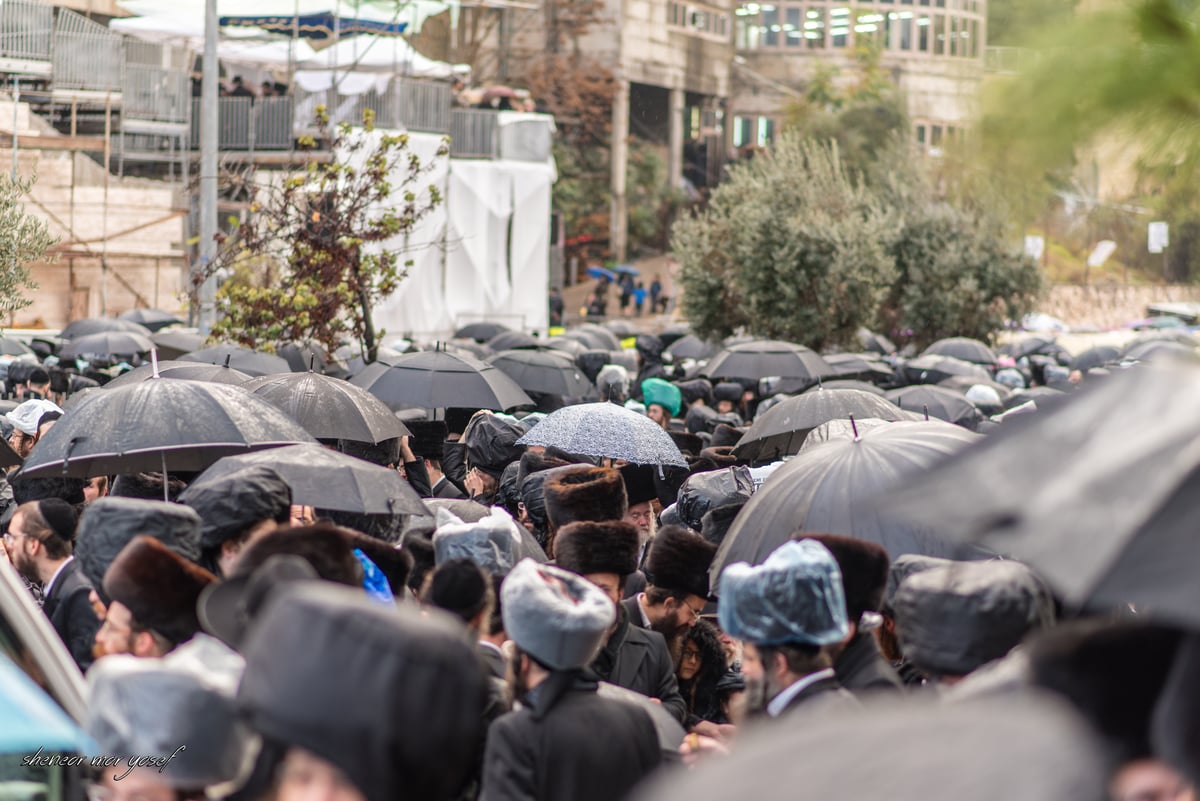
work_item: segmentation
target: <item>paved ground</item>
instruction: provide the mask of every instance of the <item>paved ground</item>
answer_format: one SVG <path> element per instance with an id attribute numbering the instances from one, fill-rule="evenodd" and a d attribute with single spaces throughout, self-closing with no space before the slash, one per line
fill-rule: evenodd
<path id="1" fill-rule="evenodd" d="M 663 315 L 645 313 L 640 317 L 632 316 L 632 305 L 629 310 L 631 315 L 621 319 L 628 319 L 643 330 L 651 333 L 660 331 L 676 318 L 674 298 L 674 277 L 678 266 L 666 255 L 632 262 L 633 266 L 641 271 L 641 279 L 648 286 L 658 275 L 664 286 L 664 292 L 671 300 L 668 313 Z M 575 324 L 583 321 L 581 310 L 585 307 L 596 281 L 590 278 L 580 283 L 565 289 L 563 293 L 568 324 Z M 608 319 L 617 319 L 620 315 L 619 294 L 614 288 L 609 290 Z"/>

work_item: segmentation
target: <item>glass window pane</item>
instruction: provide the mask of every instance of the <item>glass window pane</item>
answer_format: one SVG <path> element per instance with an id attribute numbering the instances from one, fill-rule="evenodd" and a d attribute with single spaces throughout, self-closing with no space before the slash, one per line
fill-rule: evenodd
<path id="1" fill-rule="evenodd" d="M 757 13 L 751 14 L 736 16 L 736 37 L 735 46 L 739 49 L 749 50 L 758 48 L 761 44 L 760 20 Z"/>
<path id="2" fill-rule="evenodd" d="M 825 47 L 825 41 L 826 15 L 824 7 L 808 8 L 805 13 L 804 36 L 809 49 L 820 49 Z"/>
<path id="3" fill-rule="evenodd" d="M 883 26 L 882 21 L 885 15 L 872 11 L 860 11 L 856 16 L 854 28 L 856 44 L 875 45 L 879 42 Z"/>
<path id="4" fill-rule="evenodd" d="M 946 51 L 946 36 L 945 15 L 934 15 L 932 25 L 933 33 L 933 55 L 945 55 Z"/>
<path id="5" fill-rule="evenodd" d="M 960 40 L 959 33 L 959 18 L 954 15 L 950 15 L 949 21 L 950 27 L 949 52 L 949 56 L 959 56 L 959 44 Z"/>
<path id="6" fill-rule="evenodd" d="M 803 41 L 803 29 L 802 10 L 798 7 L 789 7 L 785 9 L 784 26 L 784 35 L 785 45 L 789 47 L 800 47 Z"/>
<path id="7" fill-rule="evenodd" d="M 926 142 L 927 130 L 924 124 L 916 126 L 916 141 L 923 146 Z"/>
<path id="8" fill-rule="evenodd" d="M 938 125 L 931 126 L 930 143 L 931 146 L 936 148 L 941 146 L 943 135 L 942 127 Z"/>
<path id="9" fill-rule="evenodd" d="M 762 22 L 763 42 L 764 46 L 771 47 L 778 46 L 780 42 L 780 36 L 781 28 L 779 10 L 774 6 L 762 6 L 761 18 Z"/>
<path id="10" fill-rule="evenodd" d="M 850 9 L 845 7 L 837 7 L 830 10 L 830 19 L 829 23 L 831 44 L 833 48 L 844 48 L 848 46 L 851 22 L 850 15 Z"/>
<path id="11" fill-rule="evenodd" d="M 930 52 L 930 35 L 932 28 L 930 16 L 920 16 L 917 21 L 919 35 L 918 40 L 918 48 L 920 52 Z"/>
<path id="12" fill-rule="evenodd" d="M 911 51 L 913 48 L 913 26 L 914 20 L 911 12 L 901 12 L 899 23 L 899 36 L 898 49 L 905 51 Z"/>

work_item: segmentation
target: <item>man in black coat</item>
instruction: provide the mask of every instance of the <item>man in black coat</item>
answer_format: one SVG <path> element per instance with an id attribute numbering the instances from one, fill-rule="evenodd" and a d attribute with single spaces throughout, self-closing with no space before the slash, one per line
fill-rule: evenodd
<path id="1" fill-rule="evenodd" d="M 687 719 L 687 705 L 679 692 L 674 663 L 666 642 L 658 632 L 638 628 L 621 602 L 626 578 L 637 569 L 638 532 L 632 525 L 618 520 L 599 522 L 574 522 L 559 529 L 555 541 L 555 555 L 558 566 L 582 576 L 601 589 L 612 602 L 617 614 L 604 646 L 590 668 L 600 679 L 658 700 L 681 723 Z"/>
<path id="2" fill-rule="evenodd" d="M 23 504 L 16 510 L 4 538 L 12 561 L 17 570 L 30 581 L 42 585 L 44 594 L 43 611 L 81 670 L 86 670 L 93 662 L 93 644 L 101 623 L 88 599 L 92 586 L 83 575 L 73 556 L 76 516 L 72 507 L 60 499 L 44 499 Z"/>
<path id="3" fill-rule="evenodd" d="M 584 671 L 603 641 L 615 617 L 613 602 L 601 591 L 581 577 L 555 567 L 524 560 L 509 574 L 501 590 L 505 627 L 517 647 L 511 689 L 521 708 L 500 718 L 489 729 L 480 801 L 614 801 L 623 797 L 660 764 L 661 751 L 653 722 L 645 711 L 634 704 L 598 696 L 596 682 Z"/>

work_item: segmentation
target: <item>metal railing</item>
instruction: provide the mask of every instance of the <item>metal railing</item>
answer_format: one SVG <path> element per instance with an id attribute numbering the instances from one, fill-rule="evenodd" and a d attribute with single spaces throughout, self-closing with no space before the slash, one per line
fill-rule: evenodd
<path id="1" fill-rule="evenodd" d="M 451 86 L 444 82 L 407 78 L 394 78 L 383 92 L 373 90 L 357 95 L 341 95 L 333 88 L 312 93 L 296 90 L 296 134 L 313 133 L 315 128 L 315 113 L 318 105 L 325 105 L 333 125 L 344 123 L 357 124 L 362 122 L 365 110 L 373 111 L 376 126 L 383 128 L 402 128 L 413 131 L 443 133 L 450 129 Z"/>
<path id="2" fill-rule="evenodd" d="M 67 9 L 60 9 L 55 25 L 52 62 L 53 68 L 53 83 L 56 88 L 98 91 L 119 91 L 122 87 L 122 69 L 124 64 L 123 36 Z"/>
<path id="3" fill-rule="evenodd" d="M 126 63 L 122 88 L 123 116 L 132 119 L 177 123 L 187 123 L 191 98 L 188 76 L 180 71 L 134 63 Z"/>
<path id="4" fill-rule="evenodd" d="M 397 79 L 393 84 L 393 92 L 397 95 L 398 121 L 411 130 L 424 132 L 445 133 L 450 130 L 450 114 L 452 103 L 452 90 L 450 84 L 440 81 L 431 81 L 415 79 Z"/>
<path id="5" fill-rule="evenodd" d="M 293 102 L 291 97 L 254 98 L 242 97 L 223 97 L 218 99 L 218 118 L 219 122 L 218 143 L 220 149 L 240 151 L 271 150 L 286 150 L 292 146 Z M 200 138 L 200 100 L 196 97 L 192 102 L 190 145 L 191 149 L 198 149 Z"/>
<path id="6" fill-rule="evenodd" d="M 498 112 L 480 109 L 452 109 L 450 116 L 451 155 L 457 157 L 495 159 L 498 155 Z"/>
<path id="7" fill-rule="evenodd" d="M 0 57 L 14 59 L 41 61 L 51 61 L 52 39 L 54 29 L 53 9 L 50 5 L 29 0 L 4 0 L 0 6 Z"/>

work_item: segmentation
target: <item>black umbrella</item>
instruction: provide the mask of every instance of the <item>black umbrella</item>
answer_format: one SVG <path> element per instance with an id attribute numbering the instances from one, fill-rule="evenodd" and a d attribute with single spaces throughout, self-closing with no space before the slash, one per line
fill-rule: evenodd
<path id="1" fill-rule="evenodd" d="M 864 353 L 860 354 L 850 353 L 843 354 L 829 354 L 822 356 L 833 369 L 835 375 L 839 378 L 887 382 L 895 380 L 895 372 L 892 367 L 875 354 Z"/>
<path id="2" fill-rule="evenodd" d="M 1144 367 L 1120 372 L 1075 394 L 1070 402 L 1014 421 L 1013 429 L 921 475 L 913 475 L 880 503 L 889 513 L 1020 559 L 1039 572 L 1068 604 L 1104 610 L 1131 602 L 1153 619 L 1194 627 L 1200 624 L 1200 582 L 1196 582 L 1196 565 L 1200 564 L 1200 540 L 1194 531 L 1200 487 L 1200 419 L 1195 412 L 1195 399 L 1200 393 L 1200 367 L 1178 366 L 1170 368 Z"/>
<path id="3" fill-rule="evenodd" d="M 177 379 L 238 385 L 244 384 L 251 376 L 223 365 L 214 365 L 202 363 L 175 361 L 160 361 L 157 365 L 157 374 L 160 379 Z M 136 368 L 123 374 L 105 385 L 105 389 L 112 389 L 153 379 L 155 375 L 154 365 L 147 364 Z"/>
<path id="4" fill-rule="evenodd" d="M 705 341 L 694 335 L 688 334 L 676 340 L 666 347 L 665 352 L 671 354 L 674 360 L 689 359 L 701 360 L 711 358 L 717 351 L 717 347 L 711 343 Z"/>
<path id="5" fill-rule="evenodd" d="M 657 335 L 665 347 L 668 347 L 675 342 L 684 337 L 692 333 L 690 325 L 685 322 L 670 325 Z"/>
<path id="6" fill-rule="evenodd" d="M 391 364 L 376 363 L 368 366 L 350 382 L 368 391 L 393 408 L 414 407 L 427 409 L 454 408 L 489 409 L 499 411 L 522 406 L 532 406 L 533 402 L 519 386 L 502 371 L 491 365 L 472 358 L 440 351 L 429 351 L 402 355 Z"/>
<path id="7" fill-rule="evenodd" d="M 895 801 L 1093 801 L 1104 797 L 1109 762 L 1088 726 L 1059 700 L 1015 691 L 986 697 L 943 703 L 915 693 L 901 701 L 892 696 L 864 702 L 866 708 L 816 700 L 811 711 L 788 712 L 775 724 L 741 735 L 732 756 L 711 758 L 689 771 L 665 771 L 637 789 L 629 801 L 726 801 L 731 798 L 787 798 L 791 801 L 838 801 L 876 799 Z"/>
<path id="8" fill-rule="evenodd" d="M 545 347 L 552 350 L 558 350 L 566 353 L 574 357 L 579 355 L 587 351 L 589 347 L 577 339 L 560 336 L 550 338 L 545 342 Z"/>
<path id="9" fill-rule="evenodd" d="M 994 365 L 996 361 L 996 355 L 987 344 L 975 339 L 963 337 L 952 337 L 936 341 L 925 350 L 922 355 L 935 355 L 948 356 L 975 364 L 984 365 Z"/>
<path id="10" fill-rule="evenodd" d="M 1146 332 L 1136 335 L 1126 346 L 1125 351 L 1147 342 L 1156 342 L 1165 341 L 1178 343 L 1191 348 L 1200 348 L 1200 341 L 1190 332 L 1179 329 L 1158 329 Z"/>
<path id="11" fill-rule="evenodd" d="M 955 557 L 962 555 L 962 547 L 934 535 L 932 527 L 909 525 L 883 511 L 864 507 L 863 502 L 898 485 L 901 479 L 926 471 L 930 465 L 976 441 L 979 436 L 942 422 L 897 422 L 864 431 L 859 439 L 835 440 L 807 449 L 776 470 L 737 516 L 709 571 L 714 588 L 724 567 L 739 560 L 759 564 L 798 530 L 847 535 L 882 544 L 893 559 L 905 553 Z"/>
<path id="12" fill-rule="evenodd" d="M 938 383 L 936 386 L 947 388 L 964 394 L 973 387 L 982 385 L 991 388 L 998 394 L 1002 401 L 1011 396 L 1013 389 L 991 379 L 981 380 L 977 378 L 965 376 L 951 376 Z"/>
<path id="13" fill-rule="evenodd" d="M 1085 372 L 1090 369 L 1120 360 L 1121 349 L 1114 346 L 1097 346 L 1082 352 L 1073 358 L 1070 364 L 1070 370 Z"/>
<path id="14" fill-rule="evenodd" d="M 61 350 L 59 355 L 64 358 L 93 357 L 111 358 L 116 357 L 131 357 L 147 354 L 156 347 L 148 337 L 138 333 L 117 331 L 111 331 L 80 336 L 69 341 Z"/>
<path id="15" fill-rule="evenodd" d="M 1070 359 L 1070 354 L 1060 345 L 1054 339 L 1035 336 L 1025 338 L 1015 342 L 1008 343 L 997 350 L 998 354 L 1008 355 L 1015 359 L 1035 355 L 1043 355 L 1057 357 L 1064 355 L 1066 359 Z"/>
<path id="16" fill-rule="evenodd" d="M 338 348 L 334 355 L 335 360 L 344 365 L 351 377 L 362 371 L 367 364 L 360 349 L 354 346 L 345 345 Z M 385 364 L 389 364 L 402 356 L 403 352 L 392 348 L 380 346 L 377 350 L 376 361 Z"/>
<path id="17" fill-rule="evenodd" d="M 323 373 L 328 367 L 328 355 L 325 350 L 320 344 L 308 341 L 302 342 L 292 342 L 281 345 L 276 349 L 276 355 L 287 362 L 292 372 L 299 373 L 305 373 L 311 370 Z"/>
<path id="18" fill-rule="evenodd" d="M 61 331 L 60 336 L 65 339 L 74 339 L 92 334 L 117 331 L 140 334 L 144 336 L 149 336 L 151 332 L 145 327 L 134 322 L 112 318 L 98 318 L 81 319 L 70 323 Z"/>
<path id="19" fill-rule="evenodd" d="M 90 392 L 36 443 L 22 470 L 22 475 L 86 477 L 148 471 L 198 472 L 224 456 L 313 440 L 300 426 L 270 404 L 235 386 L 180 380 L 149 380 L 115 389 Z"/>
<path id="20" fill-rule="evenodd" d="M 581 397 L 591 391 L 592 385 L 568 355 L 559 351 L 511 350 L 501 352 L 489 359 L 489 363 L 506 373 L 524 391 L 560 396 Z"/>
<path id="21" fill-rule="evenodd" d="M 313 372 L 272 375 L 253 379 L 244 385 L 246 390 L 274 405 L 298 423 L 311 435 L 319 439 L 341 439 L 375 444 L 389 439 L 406 436 L 411 433 L 386 404 L 368 392 L 346 381 Z"/>
<path id="22" fill-rule="evenodd" d="M 850 417 L 877 418 L 891 421 L 914 419 L 886 400 L 871 393 L 850 389 L 821 389 L 783 400 L 755 421 L 738 442 L 733 453 L 740 459 L 753 462 L 773 461 L 798 452 L 809 432 L 814 428 L 831 420 Z"/>
<path id="23" fill-rule="evenodd" d="M 597 347 L 610 350 L 622 350 L 621 340 L 610 330 L 604 326 L 592 323 L 585 323 L 572 330 L 590 337 L 594 341 L 598 343 Z"/>
<path id="24" fill-rule="evenodd" d="M 471 339 L 479 343 L 486 342 L 502 332 L 511 330 L 506 326 L 500 323 L 488 322 L 476 322 L 461 327 L 454 334 L 454 338 Z"/>
<path id="25" fill-rule="evenodd" d="M 627 320 L 618 319 L 616 320 L 609 320 L 603 323 L 603 327 L 607 329 L 620 339 L 632 338 L 638 336 L 641 332 L 636 325 Z"/>
<path id="26" fill-rule="evenodd" d="M 988 371 L 978 365 L 952 357 L 932 354 L 922 356 L 905 363 L 902 370 L 905 380 L 911 384 L 935 384 L 953 376 L 965 376 L 985 380 L 991 377 Z"/>
<path id="27" fill-rule="evenodd" d="M 874 333 L 864 328 L 858 330 L 857 335 L 858 342 L 864 351 L 871 352 L 886 356 L 896 353 L 898 349 L 896 345 L 889 339 L 881 334 Z"/>
<path id="28" fill-rule="evenodd" d="M 424 516 L 430 514 L 419 497 L 399 472 L 314 444 L 297 444 L 258 452 L 226 457 L 216 462 L 197 478 L 193 486 L 221 479 L 248 467 L 261 465 L 274 469 L 292 489 L 294 503 L 322 509 L 363 514 L 404 515 Z"/>
<path id="29" fill-rule="evenodd" d="M 185 322 L 173 314 L 157 309 L 134 309 L 120 315 L 118 319 L 132 322 L 145 327 L 152 332 L 156 332 L 163 328 L 173 325 L 181 325 Z"/>
<path id="30" fill-rule="evenodd" d="M 500 332 L 500 334 L 488 341 L 487 345 L 489 349 L 496 353 L 509 350 L 537 349 L 540 345 L 539 341 L 527 333 L 516 331 Z"/>
<path id="31" fill-rule="evenodd" d="M 176 359 L 186 354 L 199 350 L 205 346 L 205 337 L 197 333 L 179 330 L 168 330 L 156 333 L 151 336 L 151 341 L 155 343 L 161 358 L 168 359 Z"/>
<path id="32" fill-rule="evenodd" d="M 32 349 L 22 341 L 12 337 L 0 336 L 0 355 L 9 356 L 19 356 L 35 353 Z"/>
<path id="33" fill-rule="evenodd" d="M 711 359 L 702 373 L 713 378 L 736 378 L 756 380 L 770 376 L 811 379 L 815 383 L 818 378 L 834 376 L 833 368 L 819 355 L 808 348 L 787 342 L 767 340 L 760 340 L 727 347 Z"/>
<path id="34" fill-rule="evenodd" d="M 290 372 L 290 367 L 287 361 L 277 356 L 254 351 L 229 344 L 221 344 L 180 356 L 181 361 L 198 362 L 222 365 L 226 364 L 253 377 Z"/>
<path id="35" fill-rule="evenodd" d="M 1133 361 L 1155 361 L 1159 360 L 1182 361 L 1197 361 L 1197 350 L 1181 342 L 1166 340 L 1148 340 L 1131 346 L 1124 351 L 1122 359 Z"/>
<path id="36" fill-rule="evenodd" d="M 965 427 L 974 431 L 983 416 L 977 407 L 957 391 L 940 386 L 926 385 L 915 385 L 887 391 L 886 397 L 902 409 L 919 414 L 927 414 L 931 417 Z"/>
<path id="37" fill-rule="evenodd" d="M 488 345 L 479 343 L 469 339 L 456 339 L 448 342 L 440 343 L 438 347 L 445 352 L 481 360 L 485 359 L 493 355 L 493 351 Z"/>
<path id="38" fill-rule="evenodd" d="M 1034 402 L 1040 411 L 1071 399 L 1072 395 L 1051 387 L 1040 386 L 1013 392 L 1004 402 L 1005 409 L 1011 409 L 1029 402 Z"/>
<path id="39" fill-rule="evenodd" d="M 811 393 L 819 391 L 823 389 L 830 390 L 851 389 L 869 393 L 881 397 L 885 397 L 885 390 L 874 384 L 864 381 L 849 379 L 835 379 L 822 382 L 815 386 L 807 388 L 805 391 Z"/>

